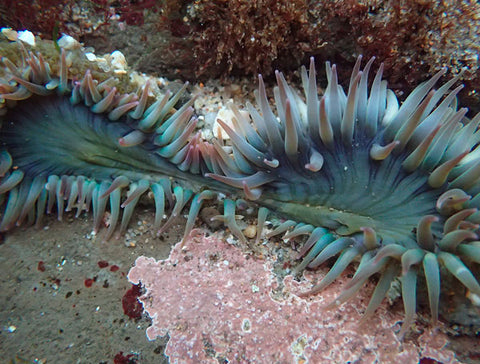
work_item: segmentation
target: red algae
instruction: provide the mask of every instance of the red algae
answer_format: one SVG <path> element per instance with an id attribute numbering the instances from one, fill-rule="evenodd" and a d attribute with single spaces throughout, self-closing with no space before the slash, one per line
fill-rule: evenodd
<path id="1" fill-rule="evenodd" d="M 105 268 L 109 266 L 109 263 L 108 262 L 104 260 L 101 260 L 97 263 L 100 269 Z"/>
<path id="2" fill-rule="evenodd" d="M 46 268 L 45 269 L 45 265 L 43 261 L 39 261 L 37 265 L 37 270 L 41 272 L 45 272 Z"/>
<path id="3" fill-rule="evenodd" d="M 120 352 L 116 354 L 114 358 L 114 364 L 133 364 L 137 363 L 137 361 L 134 354 L 130 354 L 124 355 L 123 352 Z"/>
<path id="4" fill-rule="evenodd" d="M 423 333 L 415 340 L 400 341 L 395 332 L 403 318 L 400 313 L 387 311 L 386 303 L 382 305 L 374 316 L 361 326 L 357 324 L 368 301 L 368 292 L 363 291 L 349 303 L 329 311 L 324 309 L 341 291 L 347 280 L 345 276 L 318 295 L 300 299 L 297 293 L 310 289 L 315 273 L 310 273 L 300 282 L 295 282 L 290 275 L 280 282 L 272 272 L 272 261 L 249 257 L 238 248 L 214 237 L 187 241 L 183 248 L 178 243 L 167 260 L 157 261 L 153 258 L 139 257 L 127 276 L 134 285 L 141 283 L 147 292 L 139 298 L 154 323 L 147 330 L 147 337 L 151 340 L 169 333 L 170 338 L 165 351 L 172 362 L 185 363 L 198 362 L 215 364 L 219 361 L 240 362 L 273 362 L 277 363 L 308 362 L 389 362 L 416 363 L 426 358 L 445 363 L 457 363 L 453 353 L 445 348 L 447 341 L 446 335 L 428 327 L 423 328 Z"/>
<path id="5" fill-rule="evenodd" d="M 92 286 L 94 282 L 94 280 L 90 278 L 86 278 L 88 279 L 85 279 L 84 283 L 85 287 L 89 288 L 92 287 Z"/>
<path id="6" fill-rule="evenodd" d="M 142 304 L 137 300 L 142 293 L 141 286 L 142 285 L 138 284 L 131 287 L 125 294 L 122 299 L 122 305 L 124 312 L 129 318 L 137 320 L 141 318 L 143 309 Z"/>

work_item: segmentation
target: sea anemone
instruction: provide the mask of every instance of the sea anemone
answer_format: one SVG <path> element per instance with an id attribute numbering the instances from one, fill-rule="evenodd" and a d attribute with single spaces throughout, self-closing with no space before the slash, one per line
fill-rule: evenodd
<path id="1" fill-rule="evenodd" d="M 193 98 L 178 109 L 174 108 L 188 84 L 174 95 L 167 91 L 165 95 L 148 106 L 150 84 L 149 80 L 136 94 L 119 94 L 115 86 L 116 80 L 112 78 L 100 83 L 94 79 L 89 70 L 79 81 L 69 80 L 66 51 L 61 52 L 58 76 L 52 74 L 50 67 L 41 54 L 35 54 L 19 44 L 22 57 L 18 65 L 3 57 L 4 76 L 0 80 L 0 113 L 2 117 L 0 165 L 0 203 L 6 205 L 0 225 L 0 231 L 6 231 L 25 222 L 40 224 L 45 213 L 50 213 L 55 206 L 60 221 L 64 211 L 77 210 L 76 216 L 92 207 L 95 233 L 100 229 L 108 201 L 110 205 L 111 216 L 109 228 L 104 237 L 106 241 L 112 236 L 118 224 L 122 208 L 119 236 L 125 232 L 139 198 L 147 191 L 151 191 L 155 201 L 155 221 L 153 230 L 159 234 L 166 229 L 194 195 L 192 189 L 200 190 L 193 199 L 188 225 L 193 227 L 193 222 L 204 200 L 212 197 L 210 191 L 200 191 L 201 170 L 206 168 L 200 155 L 205 149 L 199 133 L 192 134 L 198 119 L 193 118 Z M 168 204 L 173 211 L 169 220 L 161 227 L 164 211 Z M 122 203 L 122 192 L 128 188 Z"/>
<path id="2" fill-rule="evenodd" d="M 432 88 L 447 70 L 443 69 L 429 80 L 419 85 L 400 106 L 395 95 L 382 79 L 383 64 L 377 71 L 370 87 L 368 77 L 374 59 L 369 60 L 362 72 L 360 56 L 352 73 L 347 94 L 338 83 L 335 65 L 326 64 L 328 85 L 323 96 L 318 100 L 314 62 L 312 58 L 309 72 L 302 68 L 302 79 L 306 102 L 287 84 L 282 74 L 276 71 L 278 85 L 274 90 L 277 116 L 271 111 L 261 76 L 256 99 L 260 110 L 247 103 L 250 118 L 241 114 L 235 106 L 230 105 L 237 118 L 234 130 L 220 121 L 231 139 L 235 166 L 223 174 L 207 174 L 212 178 L 243 190 L 245 195 L 278 214 L 292 218 L 276 228 L 269 237 L 293 229 L 284 236 L 289 238 L 304 234 L 310 234 L 299 255 L 304 258 L 296 269 L 315 268 L 333 257 L 338 256 L 335 263 L 326 275 L 308 294 L 316 293 L 331 283 L 355 260 L 360 260 L 355 274 L 345 290 L 332 305 L 337 305 L 352 297 L 372 275 L 381 274 L 364 316 L 370 316 L 382 301 L 395 278 L 400 278 L 406 317 L 399 336 L 404 334 L 413 322 L 416 309 L 416 287 L 418 274 L 424 275 L 433 322 L 437 321 L 440 292 L 440 277 L 443 270 L 450 272 L 472 293 L 480 294 L 480 286 L 468 266 L 473 263 L 480 263 L 480 243 L 477 236 L 480 214 L 477 210 L 480 202 L 480 160 L 479 133 L 480 114 L 469 120 L 465 108 L 457 110 L 456 97 L 462 86 L 451 89 L 461 75 L 456 76 L 436 90 Z"/>
<path id="3" fill-rule="evenodd" d="M 300 252 L 299 272 L 306 268 L 316 268 L 334 256 L 339 257 L 326 275 L 308 294 L 316 293 L 332 282 L 354 261 L 359 261 L 355 274 L 333 306 L 352 297 L 372 275 L 381 275 L 364 316 L 371 315 L 384 298 L 394 279 L 400 278 L 406 316 L 400 334 L 407 332 L 415 317 L 417 276 L 424 274 L 433 321 L 437 321 L 442 272 L 450 272 L 472 293 L 480 295 L 480 287 L 469 266 L 480 261 L 480 244 L 477 240 L 480 194 L 479 114 L 471 120 L 466 118 L 466 109 L 457 110 L 456 97 L 462 86 L 451 89 L 461 75 L 456 76 L 434 91 L 434 85 L 446 71 L 441 71 L 415 89 L 401 105 L 383 80 L 381 64 L 369 87 L 369 73 L 374 60 L 369 60 L 361 72 L 361 56 L 354 67 L 347 94 L 338 83 L 336 66 L 327 63 L 328 86 L 319 101 L 313 59 L 308 70 L 301 70 L 306 102 L 287 84 L 282 74 L 276 73 L 278 85 L 274 90 L 277 115 L 271 109 L 261 76 L 256 99 L 260 110 L 247 103 L 248 116 L 231 103 L 234 128 L 219 120 L 230 139 L 228 146 L 217 140 L 205 141 L 195 129 L 193 99 L 175 110 L 183 89 L 173 96 L 168 93 L 148 106 L 149 82 L 135 94 L 118 94 L 113 79 L 98 83 L 89 71 L 78 81 L 69 81 L 66 54 L 62 51 L 58 76 L 53 74 L 41 55 L 20 48 L 24 55 L 18 65 L 4 58 L 5 73 L 0 82 L 1 111 L 4 115 L 0 138 L 0 203 L 5 205 L 0 230 L 4 231 L 24 222 L 40 224 L 44 213 L 50 213 L 55 205 L 60 220 L 64 211 L 77 208 L 77 215 L 93 206 L 94 232 L 99 230 L 106 206 L 110 202 L 111 222 L 104 239 L 112 237 L 123 207 L 120 235 L 124 232 L 140 196 L 151 190 L 155 204 L 154 232 L 161 234 L 191 199 L 185 235 L 189 234 L 204 200 L 214 198 L 214 191 L 225 193 L 223 216 L 218 216 L 240 240 L 247 241 L 235 219 L 236 208 L 248 199 L 259 206 L 257 242 L 269 212 L 288 218 L 267 236 L 285 233 L 285 238 L 309 235 Z M 162 227 L 161 221 L 167 203 L 173 211 Z"/>

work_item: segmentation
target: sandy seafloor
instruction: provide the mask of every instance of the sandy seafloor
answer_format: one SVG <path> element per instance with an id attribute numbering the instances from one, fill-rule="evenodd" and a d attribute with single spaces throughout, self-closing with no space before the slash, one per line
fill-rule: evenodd
<path id="1" fill-rule="evenodd" d="M 46 219 L 44 228 L 20 228 L 3 236 L 3 242 L 0 246 L 0 309 L 0 362 L 7 363 L 11 360 L 16 363 L 114 363 L 115 356 L 119 358 L 132 354 L 137 363 L 167 363 L 168 359 L 162 354 L 167 338 L 149 342 L 144 332 L 151 322 L 144 314 L 138 322 L 125 315 L 122 306 L 122 296 L 133 286 L 126 280 L 126 275 L 138 256 L 145 255 L 160 259 L 167 258 L 172 244 L 176 243 L 183 233 L 184 220 L 170 229 L 162 239 L 153 239 L 147 228 L 152 222 L 152 210 L 139 208 L 132 220 L 131 240 L 124 237 L 106 242 L 90 237 L 92 225 L 91 215 L 83 214 L 75 221 L 73 214 L 67 214 L 61 223 L 52 216 Z M 109 265 L 103 269 L 99 267 L 98 261 L 106 261 Z M 88 278 L 95 280 L 90 288 L 86 286 Z M 119 266 L 118 271 L 111 271 L 111 266 Z"/>

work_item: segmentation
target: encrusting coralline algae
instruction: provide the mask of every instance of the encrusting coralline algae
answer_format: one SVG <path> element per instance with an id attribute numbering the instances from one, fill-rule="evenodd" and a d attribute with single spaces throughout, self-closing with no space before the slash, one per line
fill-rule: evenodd
<path id="1" fill-rule="evenodd" d="M 150 340 L 168 334 L 170 338 L 165 351 L 171 362 L 182 363 L 200 362 L 205 363 L 229 362 L 284 363 L 322 363 L 327 362 L 344 363 L 351 362 L 380 363 L 401 362 L 407 364 L 415 364 L 426 358 L 443 363 L 456 363 L 455 354 L 444 347 L 448 342 L 447 336 L 434 328 L 425 328 L 415 342 L 402 342 L 395 333 L 402 318 L 400 311 L 393 312 L 383 303 L 376 315 L 360 326 L 358 322 L 358 313 L 365 310 L 368 292 L 361 293 L 349 304 L 339 309 L 328 310 L 324 308 L 344 289 L 346 279 L 340 280 L 322 291 L 321 295 L 300 298 L 297 293 L 308 290 L 316 278 L 314 274 L 307 274 L 302 282 L 296 282 L 290 275 L 280 282 L 272 271 L 273 262 L 269 258 L 260 259 L 244 253 L 241 248 L 227 243 L 218 236 L 207 237 L 200 231 L 183 246 L 176 244 L 168 259 L 159 261 L 146 257 L 138 257 L 135 265 L 130 271 L 128 277 L 133 284 L 141 283 L 147 291 L 140 299 L 145 310 L 152 319 L 152 325 L 147 331 L 147 336 Z M 374 285 L 368 283 L 367 292 Z"/>

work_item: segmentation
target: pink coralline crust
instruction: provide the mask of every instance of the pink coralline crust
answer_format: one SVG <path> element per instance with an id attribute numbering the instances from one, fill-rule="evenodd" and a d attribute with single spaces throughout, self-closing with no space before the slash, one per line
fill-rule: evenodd
<path id="1" fill-rule="evenodd" d="M 385 362 L 418 363 L 421 358 L 429 358 L 444 363 L 457 363 L 453 353 L 445 348 L 447 341 L 446 335 L 429 328 L 416 340 L 401 341 L 394 335 L 402 318 L 401 313 L 390 313 L 384 304 L 377 311 L 376 315 L 361 326 L 358 322 L 365 307 L 371 287 L 367 287 L 353 300 L 333 310 L 323 308 L 338 295 L 347 279 L 333 284 L 318 295 L 304 299 L 295 295 L 311 287 L 312 273 L 300 282 L 295 282 L 290 275 L 283 282 L 284 286 L 280 289 L 275 276 L 271 270 L 272 262 L 247 255 L 240 249 L 215 237 L 198 237 L 187 242 L 182 249 L 177 243 L 168 259 L 160 261 L 145 257 L 139 257 L 127 276 L 133 284 L 143 283 L 147 292 L 140 299 L 154 324 L 147 330 L 147 337 L 152 340 L 167 333 L 171 336 L 165 351 L 172 363 L 217 363 L 226 360 L 231 363 L 296 363 L 351 362 L 364 363 Z"/>

